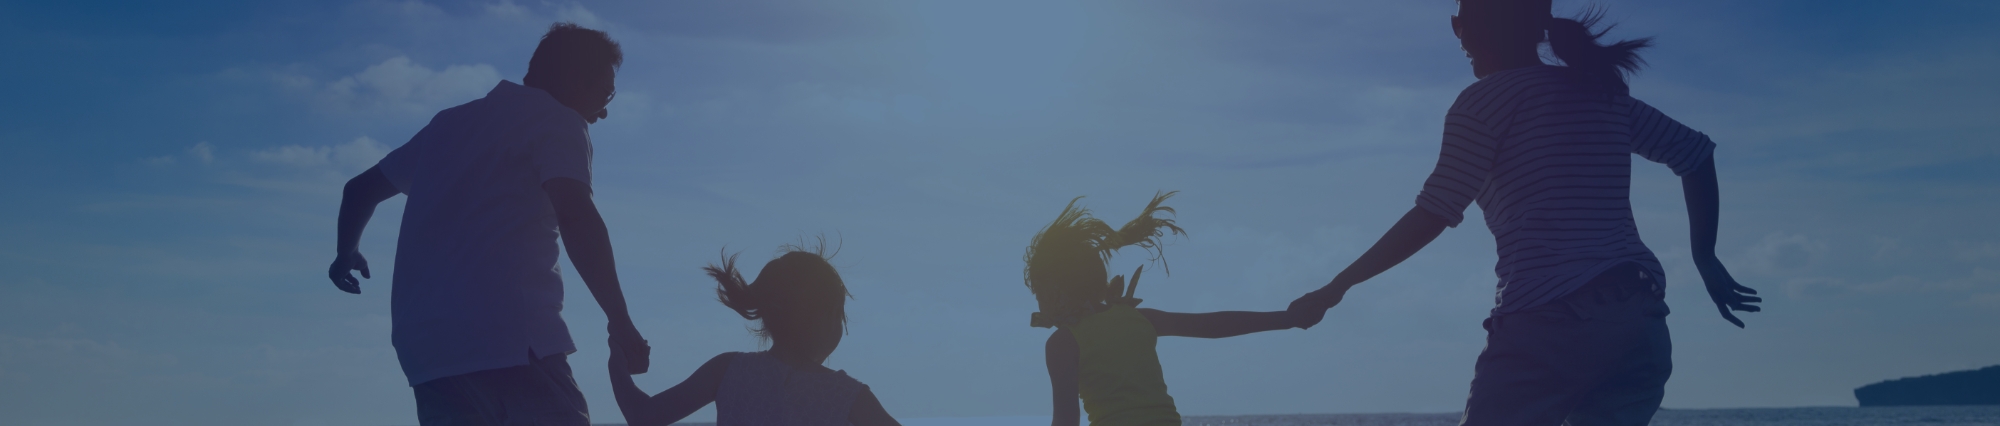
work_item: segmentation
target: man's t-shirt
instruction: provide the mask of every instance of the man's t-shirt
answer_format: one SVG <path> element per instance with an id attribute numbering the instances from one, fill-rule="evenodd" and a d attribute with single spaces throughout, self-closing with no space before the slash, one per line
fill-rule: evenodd
<path id="1" fill-rule="evenodd" d="M 407 198 L 396 254 L 392 282 L 392 340 L 410 385 L 448 376 L 527 364 L 530 357 L 574 352 L 574 346 L 561 315 L 563 296 L 560 274 L 557 219 L 542 184 L 554 178 L 570 178 L 589 184 L 592 150 L 585 119 L 541 90 L 503 81 L 483 98 L 440 112 L 407 143 L 388 154 L 377 167 Z"/>
<path id="2" fill-rule="evenodd" d="M 1640 239 L 1629 202 L 1631 155 L 1667 165 L 1677 176 L 1692 172 L 1705 164 L 1715 146 L 1708 137 L 1665 116 L 1647 104 L 1623 94 L 1607 93 L 1590 85 L 1566 67 L 1534 66 L 1493 73 L 1465 89 L 1448 111 L 1439 162 L 1416 200 L 1420 207 L 1458 226 L 1468 205 L 1477 201 L 1496 240 L 1498 287 L 1493 315 L 1501 315 L 1540 305 L 1569 294 L 1606 269 L 1628 262 L 1641 265 L 1658 284 L 1664 284 L 1661 263 Z"/>

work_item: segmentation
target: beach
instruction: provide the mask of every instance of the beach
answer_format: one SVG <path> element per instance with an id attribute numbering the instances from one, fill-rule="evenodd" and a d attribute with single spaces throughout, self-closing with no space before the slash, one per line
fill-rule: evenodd
<path id="1" fill-rule="evenodd" d="M 1662 409 L 1654 418 L 1652 426 L 1857 426 L 1871 425 L 1981 426 L 2000 425 L 2000 405 L 1986 406 L 1838 407 L 1750 408 L 1718 409 Z M 1360 413 L 1356 414 L 1296 414 L 1217 416 L 1189 416 L 1183 419 L 1185 426 L 1452 426 L 1458 424 L 1459 413 Z M 1047 416 L 1011 416 L 1003 417 L 914 418 L 901 420 L 906 426 L 992 426 L 1043 425 L 1048 423 Z M 677 423 L 677 425 L 708 426 L 714 423 Z"/>

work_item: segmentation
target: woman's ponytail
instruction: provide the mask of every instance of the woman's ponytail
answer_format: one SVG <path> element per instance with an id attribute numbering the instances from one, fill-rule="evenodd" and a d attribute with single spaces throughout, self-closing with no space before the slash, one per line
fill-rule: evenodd
<path id="1" fill-rule="evenodd" d="M 703 271 L 719 282 L 716 292 L 719 302 L 734 310 L 747 320 L 756 320 L 763 317 L 759 299 L 751 290 L 750 283 L 745 280 L 735 266 L 736 255 L 725 256 L 720 266 L 712 264 L 702 267 Z"/>
<path id="2" fill-rule="evenodd" d="M 1628 88 L 1624 80 L 1624 75 L 1637 71 L 1645 61 L 1637 54 L 1637 50 L 1653 45 L 1650 37 L 1631 40 L 1625 40 L 1606 46 L 1596 42 L 1611 29 L 1593 32 L 1592 28 L 1603 18 L 1603 11 L 1595 9 L 1587 9 L 1573 19 L 1551 18 L 1546 25 L 1547 37 L 1551 50 L 1566 66 L 1579 72 L 1586 78 L 1609 92 L 1622 95 L 1628 93 Z"/>

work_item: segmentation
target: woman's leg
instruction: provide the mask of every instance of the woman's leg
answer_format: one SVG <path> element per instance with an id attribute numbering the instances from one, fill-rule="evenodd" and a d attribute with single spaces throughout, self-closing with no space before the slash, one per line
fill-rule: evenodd
<path id="1" fill-rule="evenodd" d="M 1671 340 L 1664 318 L 1666 307 L 1663 301 L 1643 294 L 1630 308 L 1645 313 L 1658 313 L 1637 319 L 1639 325 L 1633 332 L 1641 338 L 1599 384 L 1587 394 L 1567 418 L 1567 424 L 1575 426 L 1625 425 L 1647 425 L 1656 412 L 1664 395 L 1664 386 L 1672 372 Z"/>
<path id="2" fill-rule="evenodd" d="M 1605 355 L 1578 341 L 1587 341 L 1588 325 L 1560 302 L 1487 320 L 1488 341 L 1475 366 L 1475 372 L 1461 426 L 1553 426 L 1562 423 L 1603 369 L 1597 366 Z"/>
<path id="3" fill-rule="evenodd" d="M 1657 409 L 1667 375 L 1671 373 L 1670 346 L 1664 323 L 1665 306 L 1647 282 L 1608 279 L 1596 280 L 1571 294 L 1547 304 L 1487 320 L 1488 344 L 1478 359 L 1462 425 L 1557 425 L 1568 421 L 1574 424 L 1644 424 Z"/>

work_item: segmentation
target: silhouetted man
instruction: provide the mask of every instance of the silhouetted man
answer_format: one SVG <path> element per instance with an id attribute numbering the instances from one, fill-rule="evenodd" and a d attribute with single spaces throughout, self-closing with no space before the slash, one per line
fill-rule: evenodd
<path id="1" fill-rule="evenodd" d="M 588 410 L 565 359 L 575 348 L 560 314 L 563 301 L 557 242 L 560 236 L 574 266 L 609 320 L 609 335 L 638 371 L 646 370 L 646 345 L 627 314 L 605 226 L 591 198 L 591 146 L 587 125 L 605 117 L 622 57 L 618 44 L 601 32 L 562 22 L 551 27 L 535 50 L 522 86 L 503 80 L 484 97 L 441 112 L 409 141 L 346 184 L 339 215 L 337 255 L 328 272 L 337 288 L 357 295 L 361 290 L 351 271 L 370 277 L 366 261 L 357 250 L 358 238 L 378 203 L 399 193 L 409 195 L 398 241 L 392 293 L 392 341 L 415 398 L 422 425 L 588 425 Z"/>

